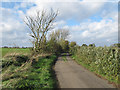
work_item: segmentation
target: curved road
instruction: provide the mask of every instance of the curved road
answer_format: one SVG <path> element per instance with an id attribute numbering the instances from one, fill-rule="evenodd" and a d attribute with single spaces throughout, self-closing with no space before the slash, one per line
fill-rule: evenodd
<path id="1" fill-rule="evenodd" d="M 63 56 L 60 56 L 57 61 L 55 65 L 55 70 L 58 80 L 60 87 L 61 88 L 115 88 L 112 84 L 108 84 L 108 81 L 106 80 L 104 80 L 98 77 L 94 74 L 91 72 L 90 72 L 79 65 L 68 56 L 66 56 L 67 61 L 66 59 L 65 61 L 62 57 Z"/>

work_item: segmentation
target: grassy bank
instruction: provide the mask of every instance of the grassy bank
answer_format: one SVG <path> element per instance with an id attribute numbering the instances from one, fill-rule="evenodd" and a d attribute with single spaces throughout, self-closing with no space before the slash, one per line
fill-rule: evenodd
<path id="1" fill-rule="evenodd" d="M 16 56 L 11 58 L 8 59 L 10 60 L 4 59 L 3 61 L 2 68 L 3 66 L 2 73 L 2 87 L 5 88 L 53 88 L 57 87 L 57 82 L 55 78 L 55 75 L 52 69 L 52 68 L 57 57 L 55 55 L 47 56 L 42 57 L 40 56 L 36 58 L 30 58 L 26 56 L 22 56 L 24 55 L 20 56 Z"/>
<path id="2" fill-rule="evenodd" d="M 96 73 L 97 74 L 103 77 L 111 82 L 113 82 L 117 84 L 119 83 L 120 73 L 119 75 L 120 63 L 120 54 L 118 53 L 120 50 L 120 49 L 116 48 L 106 47 L 81 47 L 79 48 L 78 48 L 74 55 L 71 57 L 79 64 L 80 64 L 89 70 Z"/>

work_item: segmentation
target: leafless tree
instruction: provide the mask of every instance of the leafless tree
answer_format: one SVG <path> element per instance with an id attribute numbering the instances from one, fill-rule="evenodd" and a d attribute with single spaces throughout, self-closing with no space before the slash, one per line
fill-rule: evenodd
<path id="1" fill-rule="evenodd" d="M 35 42 L 34 40 L 34 47 L 35 51 L 40 51 L 43 47 L 44 46 L 45 48 L 46 38 L 47 32 L 52 29 L 53 29 L 53 23 L 55 19 L 58 14 L 58 11 L 55 12 L 55 10 L 54 12 L 52 8 L 50 11 L 51 12 L 46 12 L 46 10 L 42 10 L 41 12 L 39 11 L 36 12 L 36 16 L 32 17 L 33 16 L 26 16 L 26 20 L 23 21 L 26 23 L 26 24 L 30 29 L 32 33 L 29 35 L 34 38 Z"/>
<path id="2" fill-rule="evenodd" d="M 69 41 L 66 40 L 69 35 L 69 30 L 65 29 L 59 29 L 54 31 L 50 34 L 49 38 L 50 36 L 50 40 L 52 43 L 55 42 L 61 46 L 62 51 L 68 51 L 69 49 Z"/>
<path id="3" fill-rule="evenodd" d="M 69 34 L 69 30 L 65 29 L 59 29 L 55 31 L 53 31 L 50 35 L 50 39 L 54 39 L 58 42 L 61 42 L 62 40 L 66 40 L 70 33 Z"/>

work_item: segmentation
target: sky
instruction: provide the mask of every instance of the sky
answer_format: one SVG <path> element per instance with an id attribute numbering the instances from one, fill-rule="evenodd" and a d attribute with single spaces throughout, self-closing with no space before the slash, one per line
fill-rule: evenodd
<path id="1" fill-rule="evenodd" d="M 118 0 L 43 0 L 5 0 L 0 2 L 0 44 L 1 42 L 0 47 L 3 46 L 17 46 L 21 47 L 23 46 L 27 47 L 32 46 L 31 39 L 33 39 L 29 36 L 30 30 L 26 25 L 24 22 L 25 18 L 25 16 L 34 16 L 36 11 L 42 11 L 43 9 L 48 10 L 52 8 L 54 11 L 59 10 L 59 13 L 54 23 L 55 27 L 53 30 L 55 30 L 61 28 L 69 30 L 70 34 L 67 39 L 70 41 L 75 41 L 79 45 L 86 44 L 88 45 L 93 43 L 97 46 L 105 46 L 103 45 L 109 46 L 115 43 L 118 43 Z"/>

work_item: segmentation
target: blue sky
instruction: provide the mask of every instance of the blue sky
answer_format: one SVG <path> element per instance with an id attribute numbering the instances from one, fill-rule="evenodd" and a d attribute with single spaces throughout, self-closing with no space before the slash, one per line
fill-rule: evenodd
<path id="1" fill-rule="evenodd" d="M 30 15 L 34 16 L 36 10 L 40 10 L 44 9 L 48 10 L 51 8 L 53 8 L 55 10 L 59 9 L 59 14 L 56 20 L 55 25 L 56 25 L 55 29 L 61 28 L 68 29 L 70 32 L 70 34 L 68 38 L 69 41 L 75 41 L 80 45 L 84 44 L 84 43 L 88 45 L 95 42 L 96 46 L 102 46 L 106 45 L 108 46 L 110 45 L 118 42 L 118 4 L 117 0 L 116 1 L 108 0 L 81 0 L 83 1 L 78 0 L 74 0 L 73 2 L 62 0 L 58 2 L 57 1 L 53 1 L 49 2 L 46 0 L 44 2 L 40 0 L 35 0 L 37 1 L 29 2 L 30 1 L 22 2 L 2 2 L 0 7 L 1 11 L 0 13 L 2 22 L 0 22 L 0 31 L 2 34 L 0 37 L 1 41 L 2 39 L 2 44 L 1 46 L 27 46 L 32 46 L 31 42 L 30 41 L 31 37 L 29 35 L 30 31 L 23 21 L 25 18 L 25 16 L 29 16 Z"/>

